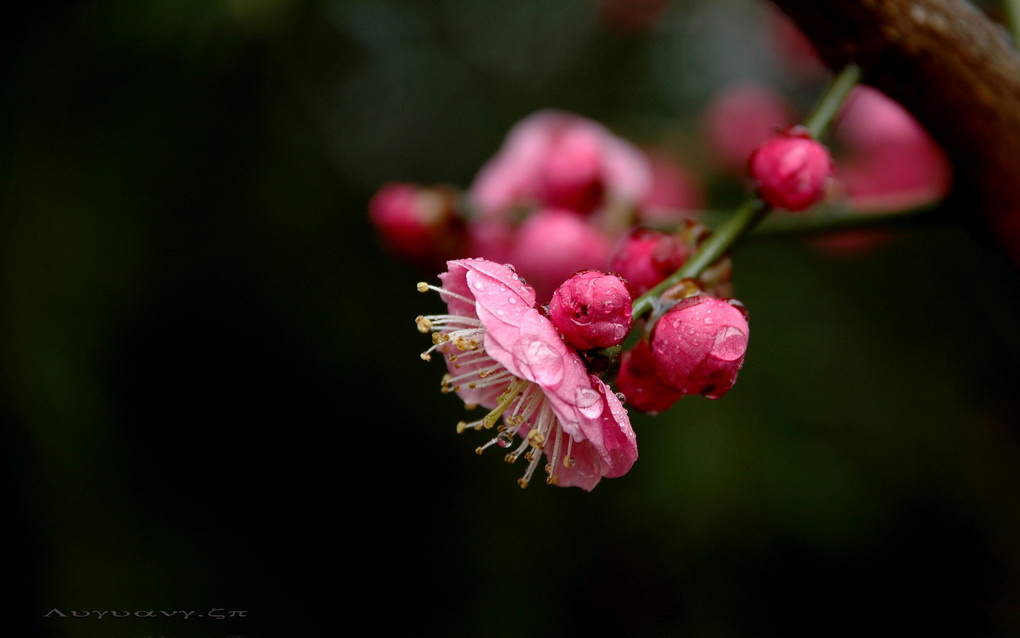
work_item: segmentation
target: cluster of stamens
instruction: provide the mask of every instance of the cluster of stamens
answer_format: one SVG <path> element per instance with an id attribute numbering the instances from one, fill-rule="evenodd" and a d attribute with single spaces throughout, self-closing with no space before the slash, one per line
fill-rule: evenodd
<path id="1" fill-rule="evenodd" d="M 514 463 L 523 455 L 528 463 L 525 473 L 517 482 L 522 488 L 527 487 L 545 452 L 549 461 L 544 467 L 549 485 L 559 482 L 556 470 L 561 463 L 564 468 L 572 468 L 575 462 L 571 455 L 573 440 L 561 434 L 559 421 L 538 385 L 515 376 L 504 366 L 490 357 L 484 349 L 484 328 L 477 318 L 448 314 L 417 316 L 416 323 L 419 331 L 425 334 L 431 333 L 433 345 L 420 355 L 423 360 L 429 361 L 433 352 L 438 352 L 446 357 L 450 371 L 442 378 L 441 389 L 443 393 L 457 392 L 463 388 L 474 390 L 489 388 L 502 388 L 494 406 L 484 417 L 474 421 L 457 423 L 457 432 L 496 428 L 497 433 L 491 440 L 476 448 L 477 455 L 493 445 L 505 449 L 514 448 L 503 457 L 507 463 Z M 451 291 L 424 283 L 418 283 L 418 290 L 424 292 L 431 290 L 471 303 L 471 301 Z M 550 439 L 553 443 L 551 452 L 545 449 Z M 466 404 L 469 410 L 478 406 Z"/>

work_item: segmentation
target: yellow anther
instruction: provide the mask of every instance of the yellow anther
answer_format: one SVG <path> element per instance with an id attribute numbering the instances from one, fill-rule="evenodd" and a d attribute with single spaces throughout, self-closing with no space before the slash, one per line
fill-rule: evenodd
<path id="1" fill-rule="evenodd" d="M 430 320 L 423 316 L 418 316 L 415 320 L 418 329 L 422 334 L 426 333 L 431 332 L 432 328 L 432 324 Z"/>
<path id="2" fill-rule="evenodd" d="M 522 478 L 518 479 L 517 483 L 522 489 L 527 487 L 528 486 L 528 482 L 526 479 Z"/>
<path id="3" fill-rule="evenodd" d="M 538 449 L 542 449 L 544 445 L 546 439 L 544 435 L 536 430 L 531 430 L 527 436 L 529 442 L 531 446 Z"/>
<path id="4" fill-rule="evenodd" d="M 483 454 L 483 447 L 480 446 L 475 449 L 476 454 L 481 455 Z"/>
<path id="5" fill-rule="evenodd" d="M 507 453 L 504 459 L 507 464 L 514 464 L 518 457 L 511 453 Z"/>
<path id="6" fill-rule="evenodd" d="M 460 434 L 464 432 L 467 427 L 467 423 L 463 421 L 461 421 L 457 423 L 456 428 L 457 433 Z"/>
<path id="7" fill-rule="evenodd" d="M 421 282 L 417 283 L 416 287 L 419 292 L 427 292 L 429 289 L 429 285 L 425 282 Z"/>

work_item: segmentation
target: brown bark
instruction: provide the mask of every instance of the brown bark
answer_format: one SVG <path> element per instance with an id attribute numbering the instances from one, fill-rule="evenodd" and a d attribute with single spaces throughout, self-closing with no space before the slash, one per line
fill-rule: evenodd
<path id="1" fill-rule="evenodd" d="M 953 164 L 956 180 L 952 197 L 953 210 L 962 215 L 978 215 L 994 240 L 1016 265 L 1020 266 L 1020 56 L 1005 30 L 965 0 L 773 0 L 775 4 L 799 26 L 829 67 L 836 70 L 851 62 L 862 67 L 862 81 L 883 91 L 911 111 L 947 152 Z"/>

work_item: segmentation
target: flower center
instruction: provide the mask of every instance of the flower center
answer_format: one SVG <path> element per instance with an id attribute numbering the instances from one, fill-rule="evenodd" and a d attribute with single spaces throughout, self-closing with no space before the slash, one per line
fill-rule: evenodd
<path id="1" fill-rule="evenodd" d="M 497 435 L 476 449 L 477 455 L 493 445 L 506 449 L 512 448 L 504 457 L 506 462 L 513 463 L 523 455 L 528 464 L 518 483 L 522 488 L 529 485 L 545 451 L 548 462 L 545 466 L 548 484 L 558 483 L 557 469 L 573 467 L 575 461 L 571 456 L 573 440 L 562 432 L 559 421 L 539 385 L 514 375 L 504 366 L 489 356 L 484 349 L 485 328 L 477 317 L 450 314 L 417 316 L 416 323 L 419 331 L 426 334 L 431 333 L 433 345 L 420 356 L 428 362 L 435 351 L 445 356 L 448 369 L 442 380 L 441 392 L 446 393 L 464 390 L 483 391 L 490 389 L 490 396 L 496 396 L 495 405 L 481 418 L 470 422 L 462 421 L 457 424 L 457 432 L 462 433 L 469 428 L 476 430 L 497 428 Z M 444 289 L 422 283 L 417 286 L 420 291 L 434 290 L 470 303 L 468 299 Z M 465 403 L 469 409 L 477 406 Z M 546 449 L 550 441 L 552 450 Z"/>

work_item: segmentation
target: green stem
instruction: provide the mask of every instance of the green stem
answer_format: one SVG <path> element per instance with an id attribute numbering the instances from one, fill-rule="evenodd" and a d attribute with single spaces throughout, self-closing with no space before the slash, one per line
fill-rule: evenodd
<path id="1" fill-rule="evenodd" d="M 703 270 L 722 257 L 737 240 L 752 229 L 771 209 L 760 199 L 754 197 L 748 199 L 723 225 L 713 231 L 696 252 L 675 272 L 663 281 L 637 298 L 633 303 L 633 316 L 636 320 L 654 308 L 656 301 L 665 290 L 687 278 L 697 278 Z"/>
<path id="2" fill-rule="evenodd" d="M 754 236 L 793 234 L 818 234 L 856 228 L 886 227 L 924 222 L 928 223 L 941 221 L 939 205 L 941 201 L 934 198 L 929 201 L 914 205 L 908 208 L 894 208 L 866 210 L 857 210 L 844 204 L 828 204 L 817 206 L 809 211 L 795 214 L 773 215 L 764 220 L 754 228 Z M 711 229 L 722 226 L 733 214 L 729 211 L 703 211 L 696 217 L 700 222 Z"/>
<path id="3" fill-rule="evenodd" d="M 665 280 L 634 300 L 632 314 L 635 321 L 653 310 L 658 299 L 665 290 L 688 278 L 696 279 L 704 270 L 726 254 L 730 247 L 762 221 L 772 209 L 756 196 L 750 196 L 727 221 L 713 231 L 695 253 L 674 273 Z M 860 78 L 860 69 L 855 65 L 849 65 L 835 76 L 813 110 L 805 120 L 804 125 L 817 140 L 824 134 Z"/>
<path id="4" fill-rule="evenodd" d="M 1013 37 L 1015 43 L 1020 43 L 1020 0 L 1004 0 L 1004 7 L 1008 23 L 1008 27 Z"/>
<path id="5" fill-rule="evenodd" d="M 815 139 L 820 139 L 824 136 L 853 89 L 860 81 L 861 73 L 860 68 L 851 63 L 835 76 L 818 102 L 811 113 L 805 118 L 804 125 Z"/>

